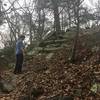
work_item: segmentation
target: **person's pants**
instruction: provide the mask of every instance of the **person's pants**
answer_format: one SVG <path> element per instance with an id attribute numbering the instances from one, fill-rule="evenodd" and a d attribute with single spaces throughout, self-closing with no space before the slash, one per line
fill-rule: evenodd
<path id="1" fill-rule="evenodd" d="M 16 57 L 16 63 L 14 73 L 21 73 L 22 69 L 23 61 L 23 54 L 17 54 Z"/>

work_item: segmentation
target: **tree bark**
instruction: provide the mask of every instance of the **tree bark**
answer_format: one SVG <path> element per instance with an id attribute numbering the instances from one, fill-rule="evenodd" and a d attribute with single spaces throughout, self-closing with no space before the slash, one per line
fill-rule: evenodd
<path id="1" fill-rule="evenodd" d="M 76 22 L 77 26 L 77 30 L 74 42 L 74 44 L 72 52 L 71 62 L 74 63 L 76 59 L 76 55 L 77 45 L 79 37 L 79 32 L 80 26 L 79 13 L 80 8 L 79 10 L 80 4 L 80 0 L 78 0 L 77 4 L 78 2 L 77 6 L 78 5 L 76 9 L 76 14 L 77 24 Z"/>
<path id="2" fill-rule="evenodd" d="M 60 23 L 59 12 L 57 1 L 58 0 L 52 0 L 52 2 L 54 13 L 54 18 L 55 28 L 57 33 L 60 33 L 61 29 Z"/>
<path id="3" fill-rule="evenodd" d="M 32 43 L 32 15 L 30 14 L 29 18 L 30 16 L 30 25 L 29 29 L 30 37 L 30 46 Z"/>

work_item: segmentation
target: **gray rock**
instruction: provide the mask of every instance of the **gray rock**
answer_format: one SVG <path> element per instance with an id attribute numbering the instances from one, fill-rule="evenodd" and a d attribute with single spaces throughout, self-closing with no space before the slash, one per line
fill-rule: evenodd
<path id="1" fill-rule="evenodd" d="M 54 54 L 55 53 L 50 53 L 46 56 L 46 59 L 49 59 L 47 60 L 51 59 Z"/>
<path id="2" fill-rule="evenodd" d="M 15 88 L 10 84 L 6 84 L 6 82 L 3 86 L 3 91 L 6 92 L 10 92 Z"/>
<path id="3" fill-rule="evenodd" d="M 14 86 L 10 83 L 6 82 L 8 81 L 2 80 L 0 83 L 0 88 L 1 92 L 8 93 L 12 91 L 13 89 L 14 91 Z"/>

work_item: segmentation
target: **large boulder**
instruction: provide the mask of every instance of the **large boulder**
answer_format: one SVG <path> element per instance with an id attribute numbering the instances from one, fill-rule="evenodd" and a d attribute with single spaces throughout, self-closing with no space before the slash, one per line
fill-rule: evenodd
<path id="1" fill-rule="evenodd" d="M 0 82 L 0 92 L 3 93 L 8 93 L 12 91 L 13 89 L 14 91 L 14 87 L 13 84 L 10 83 L 5 80 L 2 79 Z"/>

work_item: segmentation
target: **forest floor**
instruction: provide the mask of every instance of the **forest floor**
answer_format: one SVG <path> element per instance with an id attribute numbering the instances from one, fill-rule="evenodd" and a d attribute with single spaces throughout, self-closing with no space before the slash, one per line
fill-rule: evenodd
<path id="1" fill-rule="evenodd" d="M 77 54 L 75 63 L 74 64 L 70 62 L 71 47 L 72 47 L 73 43 L 73 39 L 69 39 L 69 36 L 66 44 L 66 41 L 57 41 L 58 42 L 62 42 L 62 45 L 66 46 L 58 49 L 56 51 L 52 52 L 51 52 L 52 47 L 54 49 L 51 44 L 50 52 L 52 53 L 42 54 L 41 52 L 39 53 L 43 55 L 36 54 L 38 55 L 25 56 L 25 61 L 24 61 L 22 74 L 16 74 L 18 75 L 13 74 L 13 72 L 14 68 L 8 70 L 1 67 L 0 72 L 0 100 L 100 100 L 100 50 L 98 50 L 99 44 L 100 44 L 99 40 L 100 35 L 97 33 L 98 34 L 88 35 L 88 34 L 81 36 L 79 42 L 76 53 Z M 55 48 L 56 43 L 56 40 L 53 45 Z M 94 47 L 93 50 L 89 48 Z M 69 47 L 67 46 L 65 45 L 70 45 Z"/>
<path id="2" fill-rule="evenodd" d="M 50 59 L 46 59 L 45 55 L 32 56 L 31 58 L 27 59 L 23 67 L 23 73 L 17 75 L 13 74 L 13 69 L 1 72 L 1 80 L 3 84 L 8 84 L 8 88 L 6 85 L 6 89 L 1 89 L 0 100 L 100 100 L 100 68 L 99 53 L 93 53 L 90 51 L 86 49 L 82 49 L 84 50 L 80 52 L 77 58 L 77 63 L 75 64 L 73 64 L 69 62 L 68 53 L 66 49 L 62 49 L 55 52 Z"/>

